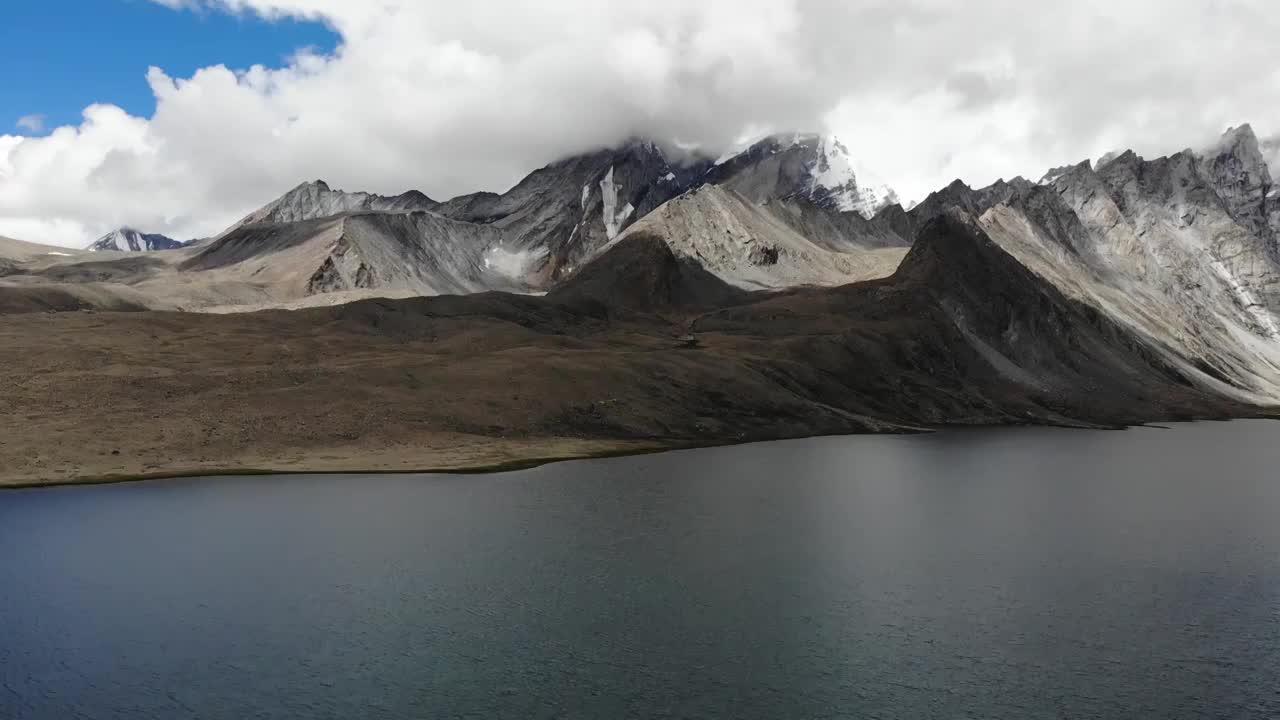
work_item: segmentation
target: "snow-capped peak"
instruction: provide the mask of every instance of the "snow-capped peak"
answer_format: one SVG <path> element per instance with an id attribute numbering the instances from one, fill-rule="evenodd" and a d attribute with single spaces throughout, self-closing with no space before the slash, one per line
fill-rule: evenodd
<path id="1" fill-rule="evenodd" d="M 869 219 L 882 209 L 900 202 L 897 193 L 856 161 L 846 145 L 834 136 L 798 133 L 770 136 L 722 156 L 707 173 L 713 182 L 732 184 L 736 178 L 751 176 L 757 179 L 742 183 L 739 189 L 755 200 L 802 198 L 829 209 L 844 212 L 857 212 Z"/>
<path id="2" fill-rule="evenodd" d="M 88 250 L 96 252 L 102 251 L 143 252 L 166 250 L 182 247 L 183 243 L 174 240 L 163 235 L 143 233 L 128 227 L 118 229 L 102 237 L 89 246 Z"/>
<path id="3" fill-rule="evenodd" d="M 835 136 L 802 136 L 795 139 L 797 144 L 816 143 L 816 162 L 811 170 L 812 184 L 811 199 L 825 198 L 832 207 L 842 212 L 856 211 L 869 219 L 885 207 L 900 202 L 897 193 L 856 162 L 846 146 Z"/>

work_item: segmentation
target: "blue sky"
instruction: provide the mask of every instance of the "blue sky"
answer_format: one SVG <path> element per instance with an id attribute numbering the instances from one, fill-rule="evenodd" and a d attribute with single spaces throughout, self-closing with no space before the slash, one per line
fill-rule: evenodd
<path id="1" fill-rule="evenodd" d="M 337 36 L 322 24 L 285 20 L 270 23 L 252 15 L 235 16 L 222 12 L 200 12 L 173 10 L 147 0 L 7 0 L 0 25 L 0 133 L 31 134 L 15 124 L 24 116 L 43 116 L 45 128 L 79 123 L 81 110 L 96 101 L 116 104 L 135 115 L 149 117 L 156 106 L 145 76 L 149 66 L 156 65 L 174 77 L 188 77 L 198 68 L 220 63 L 239 70 L 257 64 L 278 67 L 298 48 L 313 47 L 328 52 L 336 46 Z"/>

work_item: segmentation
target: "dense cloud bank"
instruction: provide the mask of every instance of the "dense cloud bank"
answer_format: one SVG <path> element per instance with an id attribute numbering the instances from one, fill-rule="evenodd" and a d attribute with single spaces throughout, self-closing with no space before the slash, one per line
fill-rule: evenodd
<path id="1" fill-rule="evenodd" d="M 433 0 L 158 0 L 182 13 L 194 10 L 308 17 L 328 23 L 343 39 L 335 54 L 323 56 L 301 50 L 284 68 L 204 68 L 188 78 L 174 78 L 157 66 L 146 77 L 158 101 L 153 118 L 132 117 L 105 98 L 93 98 L 79 127 L 47 128 L 40 137 L 0 136 L 0 234 L 38 241 L 80 245 L 119 225 L 131 225 L 181 238 L 212 234 L 300 181 L 323 177 L 336 187 L 392 193 L 415 187 L 438 199 L 479 189 L 503 190 L 530 169 L 568 154 L 643 135 L 720 152 L 746 137 L 789 128 L 836 132 L 860 160 L 911 200 L 958 177 L 975 184 L 1039 171 L 1127 146 L 1151 156 L 1205 143 L 1228 126 L 1250 121 L 1262 135 L 1280 129 L 1280 69 L 1272 39 L 1280 36 L 1280 17 L 1266 0 L 1083 0 L 1054 6 L 1008 0 L 716 0 L 621 3 L 580 0 L 442 2 Z M 20 108 L 26 122 L 41 108 Z"/>

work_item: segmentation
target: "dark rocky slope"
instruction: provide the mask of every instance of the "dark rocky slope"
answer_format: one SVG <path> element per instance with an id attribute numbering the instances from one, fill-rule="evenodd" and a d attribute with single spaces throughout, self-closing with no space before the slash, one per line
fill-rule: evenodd
<path id="1" fill-rule="evenodd" d="M 1070 298 L 1009 255 L 969 218 L 957 211 L 934 218 L 893 278 L 828 290 L 799 291 L 699 318 L 698 331 L 767 335 L 796 347 L 794 360 L 837 380 L 845 391 L 825 397 L 850 411 L 905 424 L 1040 423 L 1123 425 L 1156 420 L 1222 416 L 1244 411 L 1243 404 L 1196 387 L 1192 377 L 1160 356 L 1146 341 L 1092 308 Z"/>
<path id="2" fill-rule="evenodd" d="M 588 312 L 609 315 L 662 312 L 681 312 L 722 307 L 747 300 L 750 294 L 726 283 L 689 258 L 678 258 L 664 240 L 657 235 L 641 232 L 626 237 L 604 255 L 548 294 L 550 300 Z"/>

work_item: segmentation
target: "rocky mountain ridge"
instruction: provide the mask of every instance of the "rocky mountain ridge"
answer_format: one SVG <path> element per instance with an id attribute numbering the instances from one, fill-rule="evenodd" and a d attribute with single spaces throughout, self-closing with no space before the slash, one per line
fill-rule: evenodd
<path id="1" fill-rule="evenodd" d="M 1261 143 L 1248 125 L 1229 130 L 1215 146 L 1148 161 L 1128 151 L 1097 165 L 1086 163 L 1053 169 L 1036 184 L 1019 177 L 976 190 L 957 180 L 909 210 L 890 203 L 868 218 L 861 212 L 842 212 L 828 185 L 816 181 L 832 153 L 844 151 L 820 136 L 771 137 L 721 161 L 670 157 L 658 144 L 642 141 L 572 157 L 537 170 L 504 194 L 481 193 L 439 202 L 415 192 L 392 197 L 338 191 L 319 181 L 300 185 L 208 243 L 167 253 L 143 253 L 147 262 L 88 264 L 76 257 L 31 257 L 1 271 L 5 284 L 33 286 L 49 283 L 87 298 L 113 298 L 113 307 L 151 306 L 160 309 L 290 307 L 366 297 L 552 291 L 631 235 L 662 239 L 677 259 L 738 290 L 786 290 L 799 286 L 834 286 L 892 276 L 923 228 L 946 213 L 961 211 L 1018 261 L 1071 298 L 1092 307 L 1228 391 L 1257 399 L 1277 392 L 1275 344 L 1280 341 L 1280 272 L 1276 194 Z"/>
<path id="2" fill-rule="evenodd" d="M 248 216 L 221 235 L 243 226 L 265 223 L 287 223 L 318 219 L 354 212 L 405 212 L 433 210 L 440 204 L 418 191 L 408 191 L 398 196 L 390 197 L 361 192 L 350 193 L 332 189 L 322 179 L 298 185 L 281 197 Z"/>
<path id="3" fill-rule="evenodd" d="M 306 470 L 320 454 L 364 469 L 413 467 L 405 449 L 475 444 L 524 448 L 584 442 L 610 450 L 666 448 L 830 433 L 891 432 L 960 425 L 1025 424 L 1112 427 L 1151 422 L 1280 415 L 1280 282 L 1274 188 L 1264 149 L 1251 128 L 1241 125 L 1208 148 L 1149 159 L 1128 152 L 978 189 L 956 181 L 909 210 L 893 203 L 871 217 L 835 209 L 821 197 L 743 192 L 784 186 L 795 161 L 770 151 L 708 180 L 715 163 L 673 164 L 659 147 L 645 142 L 571 158 L 537 171 L 506 193 L 467 196 L 424 209 L 375 209 L 314 184 L 275 208 L 317 218 L 244 222 L 206 244 L 162 252 L 53 255 L 28 244 L 0 243 L 0 373 L 12 413 L 25 419 L 20 453 L 0 454 L 0 466 L 14 478 L 239 466 Z M 124 439 L 126 460 L 103 459 L 101 433 L 83 433 L 65 419 L 89 407 L 112 428 L 160 419 L 165 435 Z M 149 309 L 209 312 L 52 312 Z"/>
<path id="4" fill-rule="evenodd" d="M 530 290 L 546 290 L 569 275 L 632 225 L 669 201 L 706 185 L 745 190 L 752 202 L 805 204 L 841 215 L 863 214 L 897 200 L 889 188 L 860 185 L 847 149 L 833 138 L 811 135 L 767 138 L 722 163 L 683 154 L 677 158 L 652 141 L 633 140 L 616 147 L 573 156 L 535 171 L 505 193 L 474 193 L 439 203 L 417 192 L 392 198 L 333 190 L 321 181 L 303 184 L 249 216 L 214 240 L 208 249 L 245 228 L 258 225 L 281 225 L 357 213 L 430 213 L 460 223 L 497 230 L 500 235 L 488 237 L 483 252 L 490 262 L 515 271 Z M 889 230 L 883 232 L 894 237 L 888 244 L 904 245 L 910 242 Z M 320 261 L 327 267 L 343 264 L 340 255 Z M 773 285 L 787 282 L 779 277 Z"/>

